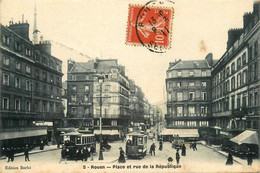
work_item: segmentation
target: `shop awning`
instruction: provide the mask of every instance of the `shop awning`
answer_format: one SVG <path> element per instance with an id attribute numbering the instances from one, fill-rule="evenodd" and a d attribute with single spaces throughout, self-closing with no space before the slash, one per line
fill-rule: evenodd
<path id="1" fill-rule="evenodd" d="M 258 133 L 255 131 L 245 130 L 244 132 L 238 135 L 231 139 L 229 140 L 236 143 L 240 145 L 241 144 L 245 143 L 246 144 L 255 144 L 259 145 L 259 140 Z"/>
<path id="2" fill-rule="evenodd" d="M 119 134 L 118 130 L 102 130 L 102 135 L 119 135 Z M 94 130 L 94 134 L 99 135 L 100 135 L 100 130 Z"/>
<path id="3" fill-rule="evenodd" d="M 165 129 L 159 134 L 162 135 L 178 135 L 180 137 L 199 137 L 198 129 Z"/>

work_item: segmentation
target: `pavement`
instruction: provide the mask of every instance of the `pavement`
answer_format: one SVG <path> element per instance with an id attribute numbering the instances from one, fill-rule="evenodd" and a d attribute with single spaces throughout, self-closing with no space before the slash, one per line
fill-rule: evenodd
<path id="1" fill-rule="evenodd" d="M 45 145 L 43 150 L 40 150 L 40 147 L 36 147 L 33 149 L 29 151 L 29 155 L 34 154 L 46 152 L 55 150 L 59 150 L 59 148 L 57 148 L 57 145 Z M 16 153 L 15 152 L 14 157 L 24 156 L 24 152 L 20 152 L 22 153 Z M 6 159 L 6 156 L 0 156 L 0 160 L 2 160 Z"/>

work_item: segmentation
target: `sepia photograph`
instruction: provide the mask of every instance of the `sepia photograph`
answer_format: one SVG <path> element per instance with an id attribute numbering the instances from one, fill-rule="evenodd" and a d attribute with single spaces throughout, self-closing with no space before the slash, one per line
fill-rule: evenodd
<path id="1" fill-rule="evenodd" d="M 13 172 L 60 172 L 64 173 L 93 172 L 107 173 L 122 172 L 248 172 L 260 172 L 260 130 L 260 98 L 258 94 L 260 83 L 260 0 L 254 0 L 40 0 L 0 0 L 0 173 Z"/>

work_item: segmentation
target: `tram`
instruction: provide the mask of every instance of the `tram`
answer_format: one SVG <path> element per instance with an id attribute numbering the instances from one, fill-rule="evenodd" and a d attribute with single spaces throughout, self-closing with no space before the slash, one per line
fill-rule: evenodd
<path id="1" fill-rule="evenodd" d="M 183 138 L 180 138 L 177 134 L 176 136 L 174 135 L 172 139 L 172 147 L 176 149 L 181 149 L 182 145 L 186 143 L 185 142 Z"/>
<path id="2" fill-rule="evenodd" d="M 147 149 L 147 135 L 135 132 L 128 134 L 127 135 L 126 141 L 127 139 L 126 146 L 126 154 L 128 158 L 142 158 L 146 155 Z"/>
<path id="3" fill-rule="evenodd" d="M 64 138 L 64 146 L 68 151 L 68 159 L 74 159 L 76 154 L 76 152 L 80 151 L 85 147 L 87 147 L 89 152 L 92 145 L 93 145 L 95 149 L 95 153 L 96 151 L 96 146 L 95 135 L 93 134 L 85 134 L 76 132 L 72 132 L 70 133 L 62 134 L 62 135 Z"/>

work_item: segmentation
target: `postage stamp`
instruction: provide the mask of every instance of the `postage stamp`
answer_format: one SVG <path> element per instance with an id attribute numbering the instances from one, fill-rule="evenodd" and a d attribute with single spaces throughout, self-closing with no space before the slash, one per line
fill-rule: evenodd
<path id="1" fill-rule="evenodd" d="M 171 48 L 172 26 L 172 22 L 174 14 L 174 9 L 167 7 L 154 7 L 148 3 L 143 6 L 137 5 L 129 5 L 128 23 L 127 30 L 126 43 L 127 45 L 144 46 L 149 50 L 156 53 L 164 53 L 166 49 Z"/>

